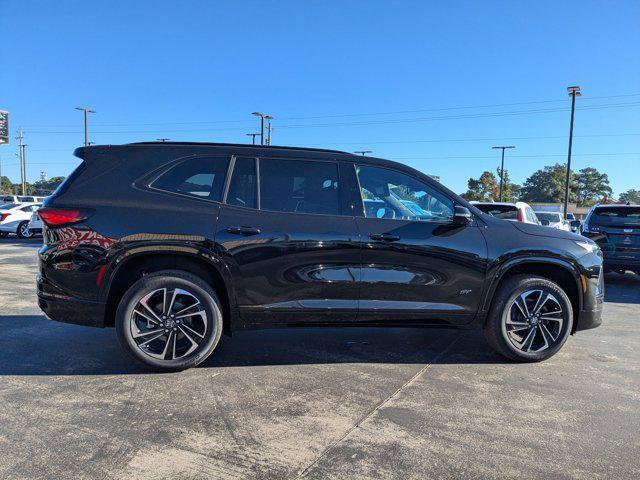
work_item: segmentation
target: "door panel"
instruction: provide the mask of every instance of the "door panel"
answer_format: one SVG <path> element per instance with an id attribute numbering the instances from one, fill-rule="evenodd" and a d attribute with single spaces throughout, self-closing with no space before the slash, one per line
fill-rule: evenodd
<path id="1" fill-rule="evenodd" d="M 487 251 L 484 235 L 474 223 L 463 226 L 453 224 L 454 201 L 429 183 L 391 168 L 360 165 L 356 167 L 364 217 L 357 217 L 356 222 L 362 241 L 361 262 L 361 284 L 358 321 L 417 320 L 431 320 L 435 323 L 465 324 L 472 320 L 479 306 L 485 278 Z"/>
<path id="2" fill-rule="evenodd" d="M 479 306 L 486 269 L 486 241 L 477 226 L 455 227 L 451 225 L 412 221 L 358 218 L 357 223 L 363 240 L 360 306 L 359 321 L 372 320 L 382 321 L 391 317 L 395 319 L 436 319 L 455 324 L 464 324 L 472 320 Z M 391 241 L 371 239 L 371 235 L 385 233 L 399 239 Z"/>
<path id="3" fill-rule="evenodd" d="M 218 224 L 216 242 L 221 248 L 234 280 L 238 306 L 244 319 L 253 323 L 278 322 L 307 322 L 353 321 L 356 317 L 359 273 L 359 250 L 358 237 L 353 217 L 314 215 L 260 211 L 230 206 L 223 206 Z M 236 227 L 250 227 L 258 231 L 243 235 L 234 233 Z"/>

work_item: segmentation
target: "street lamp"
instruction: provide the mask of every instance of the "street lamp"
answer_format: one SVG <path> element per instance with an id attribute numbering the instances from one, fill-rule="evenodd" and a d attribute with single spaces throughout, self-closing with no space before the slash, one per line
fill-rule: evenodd
<path id="1" fill-rule="evenodd" d="M 262 135 L 259 133 L 247 133 L 246 136 L 251 136 L 252 138 L 252 144 L 255 145 L 255 137 Z"/>
<path id="2" fill-rule="evenodd" d="M 491 148 L 494 149 L 500 149 L 502 150 L 501 159 L 500 182 L 499 193 L 499 201 L 502 202 L 503 196 L 503 190 L 504 168 L 504 153 L 505 149 L 513 149 L 516 147 L 514 146 L 495 146 Z"/>
<path id="3" fill-rule="evenodd" d="M 373 153 L 373 151 L 367 150 L 365 151 L 354 151 L 355 154 L 362 154 L 360 155 L 364 156 L 369 153 Z"/>
<path id="4" fill-rule="evenodd" d="M 576 96 L 581 96 L 580 90 L 580 86 L 571 86 L 566 88 L 571 98 L 571 105 L 570 128 L 568 152 L 568 156 L 566 172 L 565 188 L 564 205 L 563 210 L 565 219 L 567 218 L 570 183 L 570 175 L 571 161 L 573 130 L 574 122 L 575 100 Z"/>
<path id="5" fill-rule="evenodd" d="M 258 112 L 252 112 L 252 115 L 259 116 L 261 119 L 261 131 L 260 135 L 261 139 L 261 145 L 264 145 L 264 120 L 267 119 L 272 119 L 274 118 L 268 115 L 269 114 L 265 114 Z"/>
<path id="6" fill-rule="evenodd" d="M 77 107 L 74 109 L 85 112 L 84 113 L 84 130 L 85 138 L 84 145 L 87 146 L 89 145 L 88 138 L 88 113 L 96 113 L 96 111 L 91 110 L 87 108 L 81 107 Z"/>

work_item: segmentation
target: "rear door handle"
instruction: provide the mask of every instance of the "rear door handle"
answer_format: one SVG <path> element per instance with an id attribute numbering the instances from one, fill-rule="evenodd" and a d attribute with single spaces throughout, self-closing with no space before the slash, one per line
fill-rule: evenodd
<path id="1" fill-rule="evenodd" d="M 369 235 L 372 240 L 385 241 L 392 242 L 400 240 L 401 237 L 397 235 L 388 233 L 373 233 Z"/>
<path id="2" fill-rule="evenodd" d="M 256 235 L 260 233 L 260 229 L 254 227 L 244 226 L 233 226 L 227 228 L 227 232 L 231 234 L 239 235 L 248 236 Z"/>

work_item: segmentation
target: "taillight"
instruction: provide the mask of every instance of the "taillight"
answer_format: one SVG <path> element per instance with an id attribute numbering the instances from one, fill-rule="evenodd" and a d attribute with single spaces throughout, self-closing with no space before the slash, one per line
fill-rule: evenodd
<path id="1" fill-rule="evenodd" d="M 0 214 L 0 222 L 4 221 L 10 214 L 6 213 L 2 214 Z"/>
<path id="2" fill-rule="evenodd" d="M 521 209 L 518 209 L 517 221 L 520 222 L 524 222 L 523 214 Z"/>
<path id="3" fill-rule="evenodd" d="M 76 223 L 87 218 L 87 213 L 77 209 L 61 208 L 55 208 L 43 207 L 38 210 L 38 214 L 43 223 L 49 227 L 60 226 L 62 225 Z"/>

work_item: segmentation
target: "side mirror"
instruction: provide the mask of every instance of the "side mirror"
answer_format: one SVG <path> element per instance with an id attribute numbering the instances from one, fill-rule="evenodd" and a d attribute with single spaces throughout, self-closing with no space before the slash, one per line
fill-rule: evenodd
<path id="1" fill-rule="evenodd" d="M 570 226 L 574 228 L 579 228 L 581 225 L 581 221 L 579 220 L 574 220 L 570 222 Z"/>
<path id="2" fill-rule="evenodd" d="M 541 219 L 543 220 L 540 220 L 541 225 L 545 226 L 549 226 L 550 225 L 550 221 L 546 219 Z"/>
<path id="3" fill-rule="evenodd" d="M 472 219 L 472 215 L 468 208 L 458 205 L 454 207 L 453 224 L 462 226 L 463 225 L 468 225 Z"/>

